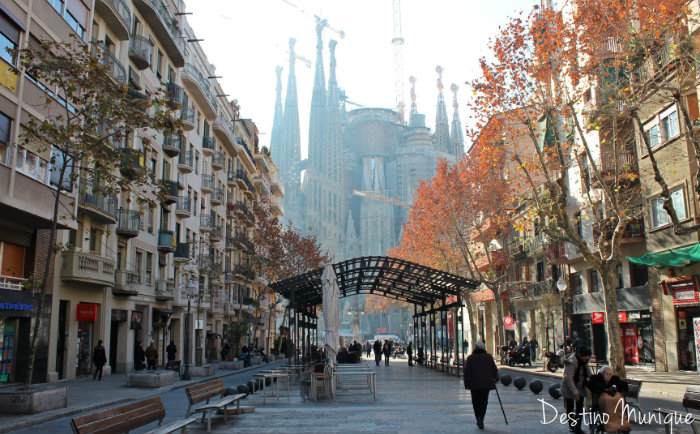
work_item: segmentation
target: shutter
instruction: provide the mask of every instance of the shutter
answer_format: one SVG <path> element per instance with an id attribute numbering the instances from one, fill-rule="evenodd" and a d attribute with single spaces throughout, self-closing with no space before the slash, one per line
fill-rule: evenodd
<path id="1" fill-rule="evenodd" d="M 14 22 L 9 19 L 5 13 L 0 13 L 0 32 L 17 45 L 19 45 L 19 39 L 20 29 L 16 26 Z"/>

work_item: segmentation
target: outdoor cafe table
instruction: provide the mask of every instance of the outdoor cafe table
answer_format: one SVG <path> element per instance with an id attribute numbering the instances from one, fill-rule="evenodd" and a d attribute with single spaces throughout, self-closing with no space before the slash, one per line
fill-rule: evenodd
<path id="1" fill-rule="evenodd" d="M 284 380 L 286 384 L 286 392 L 289 402 L 291 393 L 291 376 L 289 372 L 287 372 L 276 370 L 266 370 L 264 371 L 260 371 L 253 376 L 262 378 L 264 382 L 267 378 L 272 378 L 272 388 L 266 387 L 263 388 L 263 403 L 266 403 L 267 390 L 271 389 L 271 397 L 276 394 L 278 401 L 280 398 L 280 383 Z"/>

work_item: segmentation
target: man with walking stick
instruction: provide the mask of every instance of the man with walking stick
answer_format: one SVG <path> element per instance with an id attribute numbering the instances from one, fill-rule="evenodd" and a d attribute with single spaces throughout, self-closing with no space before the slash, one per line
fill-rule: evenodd
<path id="1" fill-rule="evenodd" d="M 483 342 L 476 342 L 472 353 L 466 360 L 463 371 L 464 383 L 465 388 L 470 390 L 477 425 L 480 429 L 484 429 L 484 419 L 488 403 L 488 396 L 491 389 L 496 389 L 496 379 L 498 375 L 498 370 L 492 356 L 486 352 L 485 347 Z"/>

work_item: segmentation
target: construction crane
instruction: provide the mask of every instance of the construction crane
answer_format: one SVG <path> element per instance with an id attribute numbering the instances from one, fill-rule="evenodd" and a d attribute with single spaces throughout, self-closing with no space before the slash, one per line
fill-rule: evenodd
<path id="1" fill-rule="evenodd" d="M 404 82 L 403 77 L 404 73 L 403 54 L 403 50 L 404 40 L 402 36 L 401 15 L 401 0 L 393 0 L 393 33 L 392 42 L 394 54 L 394 74 L 395 86 L 396 110 L 399 116 L 400 123 L 404 123 L 404 111 L 405 107 L 404 98 Z"/>
<path id="2" fill-rule="evenodd" d="M 359 191 L 353 188 L 352 195 L 360 197 L 364 197 L 373 200 L 390 204 L 408 209 L 412 208 L 412 205 L 403 201 L 399 199 L 395 199 L 381 194 L 381 193 L 373 191 Z"/>
<path id="3" fill-rule="evenodd" d="M 328 25 L 328 21 L 325 19 L 323 19 L 317 15 L 311 13 L 300 7 L 288 0 L 280 0 L 283 2 L 293 7 L 302 13 L 314 19 L 318 23 L 339 35 L 342 40 L 345 36 L 344 31 L 332 27 L 332 26 Z"/>

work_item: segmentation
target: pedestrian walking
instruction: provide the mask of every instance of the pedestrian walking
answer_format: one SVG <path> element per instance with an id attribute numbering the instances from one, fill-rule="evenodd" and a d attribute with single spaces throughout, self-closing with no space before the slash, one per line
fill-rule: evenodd
<path id="1" fill-rule="evenodd" d="M 565 406 L 565 410 L 568 416 L 570 430 L 576 434 L 582 434 L 581 420 L 583 408 L 584 386 L 591 376 L 591 371 L 588 363 L 591 353 L 589 347 L 581 346 L 565 362 L 564 372 L 560 390 L 561 395 L 564 399 Z"/>
<path id="2" fill-rule="evenodd" d="M 392 351 L 391 341 L 386 339 L 382 349 L 384 356 L 384 358 L 385 366 L 389 366 L 389 361 Z"/>
<path id="3" fill-rule="evenodd" d="M 479 341 L 475 343 L 473 353 L 467 357 L 463 370 L 464 388 L 470 390 L 470 392 L 477 425 L 480 429 L 484 429 L 484 419 L 488 403 L 489 391 L 496 388 L 496 380 L 498 373 L 498 369 L 492 356 L 486 352 L 484 343 Z"/>
<path id="4" fill-rule="evenodd" d="M 141 340 L 139 340 L 134 350 L 134 370 L 137 371 L 141 370 L 146 369 L 146 355 L 143 348 Z"/>
<path id="5" fill-rule="evenodd" d="M 372 348 L 372 346 L 369 341 L 366 341 L 365 345 L 366 357 L 369 358 L 371 354 Z"/>
<path id="6" fill-rule="evenodd" d="M 169 361 L 173 361 L 176 359 L 177 349 L 176 344 L 175 346 L 174 341 L 171 340 L 170 344 L 166 347 L 167 359 Z"/>
<path id="7" fill-rule="evenodd" d="M 149 346 L 146 350 L 145 354 L 147 361 L 147 370 L 156 370 L 157 359 L 158 357 L 158 352 L 154 342 L 152 340 Z"/>
<path id="8" fill-rule="evenodd" d="M 99 374 L 99 382 L 102 378 L 103 368 L 107 361 L 105 349 L 102 340 L 98 340 L 98 344 L 94 349 L 92 359 L 95 366 L 95 370 L 93 374 L 93 380 L 95 380 Z"/>
<path id="9" fill-rule="evenodd" d="M 376 340 L 374 344 L 374 346 L 373 350 L 374 350 L 376 366 L 379 366 L 382 356 L 382 345 L 381 340 Z"/>
<path id="10" fill-rule="evenodd" d="M 537 359 L 537 348 L 539 347 L 539 343 L 534 336 L 530 341 L 529 346 L 530 346 L 530 350 L 531 360 L 534 361 Z"/>
<path id="11" fill-rule="evenodd" d="M 412 346 L 412 342 L 409 342 L 407 348 L 406 347 L 406 352 L 408 359 L 408 364 L 409 366 L 413 366 L 413 362 L 412 357 L 413 351 Z"/>
<path id="12" fill-rule="evenodd" d="M 420 345 L 417 351 L 417 358 L 416 360 L 417 364 L 422 366 L 423 364 L 424 358 L 424 354 L 423 349 Z"/>
<path id="13" fill-rule="evenodd" d="M 231 350 L 231 345 L 230 345 L 228 340 L 226 338 L 223 343 L 222 348 L 220 352 L 222 361 L 225 361 L 227 357 Z"/>

